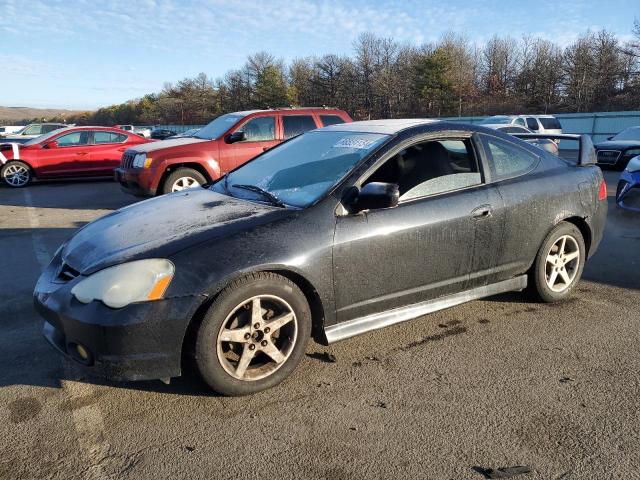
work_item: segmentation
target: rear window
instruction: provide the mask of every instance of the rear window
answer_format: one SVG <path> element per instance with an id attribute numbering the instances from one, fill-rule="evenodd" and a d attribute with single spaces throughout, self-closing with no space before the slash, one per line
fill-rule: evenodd
<path id="1" fill-rule="evenodd" d="M 542 125 L 545 129 L 560 129 L 562 128 L 560 123 L 556 118 L 552 118 L 540 117 L 539 120 Z"/>
<path id="2" fill-rule="evenodd" d="M 317 128 L 312 116 L 308 115 L 283 115 L 282 117 L 284 132 L 284 139 L 288 139 Z"/>
<path id="3" fill-rule="evenodd" d="M 339 116 L 337 115 L 320 115 L 320 118 L 323 126 L 327 126 L 337 124 L 341 124 L 346 122 Z"/>

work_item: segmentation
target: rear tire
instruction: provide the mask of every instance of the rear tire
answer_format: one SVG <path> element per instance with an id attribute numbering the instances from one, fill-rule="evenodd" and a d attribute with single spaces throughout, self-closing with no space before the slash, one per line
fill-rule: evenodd
<path id="1" fill-rule="evenodd" d="M 3 165 L 0 171 L 0 175 L 7 186 L 14 188 L 20 188 L 24 187 L 30 183 L 33 177 L 31 167 L 27 164 L 20 161 L 12 160 Z"/>
<path id="2" fill-rule="evenodd" d="M 250 394 L 273 387 L 285 379 L 297 366 L 304 354 L 307 342 L 311 335 L 311 314 L 306 298 L 298 286 L 288 279 L 274 273 L 261 272 L 249 275 L 233 282 L 222 291 L 208 309 L 196 335 L 195 350 L 195 362 L 205 382 L 215 391 L 225 395 L 237 396 Z"/>
<path id="3" fill-rule="evenodd" d="M 586 251 L 583 236 L 579 229 L 574 225 L 568 222 L 560 222 L 548 235 L 539 250 L 532 269 L 530 282 L 535 294 L 543 301 L 549 303 L 560 301 L 568 297 L 576 286 L 581 277 L 586 257 Z"/>
<path id="4" fill-rule="evenodd" d="M 190 188 L 195 188 L 206 183 L 207 181 L 205 177 L 201 173 L 194 169 L 182 167 L 171 173 L 165 180 L 163 186 L 163 194 L 181 191 Z"/>

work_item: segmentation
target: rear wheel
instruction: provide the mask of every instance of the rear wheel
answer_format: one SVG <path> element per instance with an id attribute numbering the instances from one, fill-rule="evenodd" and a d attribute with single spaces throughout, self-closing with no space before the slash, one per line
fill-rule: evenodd
<path id="1" fill-rule="evenodd" d="M 181 191 L 186 189 L 195 188 L 206 183 L 206 178 L 198 171 L 190 168 L 182 167 L 184 168 L 179 168 L 170 174 L 166 179 L 163 186 L 163 194 Z"/>
<path id="2" fill-rule="evenodd" d="M 25 187 L 31 180 L 32 176 L 31 168 L 26 163 L 18 161 L 10 161 L 3 165 L 0 171 L 0 175 L 5 183 L 9 186 L 15 188 Z"/>
<path id="3" fill-rule="evenodd" d="M 576 226 L 567 222 L 562 222 L 551 231 L 543 243 L 537 255 L 532 272 L 532 285 L 539 297 L 545 302 L 556 302 L 569 296 L 581 277 L 586 257 L 586 251 L 582 234 Z"/>
<path id="4" fill-rule="evenodd" d="M 224 289 L 210 307 L 197 332 L 195 351 L 196 363 L 203 378 L 213 390 L 226 395 L 244 395 L 254 393 L 277 385 L 293 371 L 302 358 L 307 341 L 311 334 L 311 314 L 305 296 L 295 284 L 288 279 L 273 273 L 263 272 L 250 275 L 234 282 Z"/>

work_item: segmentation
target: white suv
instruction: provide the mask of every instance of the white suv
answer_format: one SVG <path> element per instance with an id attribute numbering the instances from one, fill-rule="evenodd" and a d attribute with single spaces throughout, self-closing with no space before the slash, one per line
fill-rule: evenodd
<path id="1" fill-rule="evenodd" d="M 547 134 L 562 134 L 562 127 L 558 119 L 551 115 L 497 115 L 486 118 L 479 123 L 482 125 L 491 124 L 489 125 L 502 124 L 507 125 L 511 124 L 526 127 L 534 133 Z"/>

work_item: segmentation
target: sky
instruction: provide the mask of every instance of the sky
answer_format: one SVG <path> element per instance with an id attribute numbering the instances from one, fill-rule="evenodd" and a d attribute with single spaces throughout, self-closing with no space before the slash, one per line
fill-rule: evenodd
<path id="1" fill-rule="evenodd" d="M 204 72 L 214 78 L 223 76 L 228 70 L 241 67 L 248 55 L 264 50 L 287 61 L 297 57 L 329 53 L 350 54 L 353 42 L 363 31 L 415 45 L 437 40 L 442 34 L 451 31 L 465 34 L 470 41 L 481 44 L 495 34 L 520 38 L 524 33 L 545 38 L 565 46 L 588 30 L 608 29 L 624 40 L 630 39 L 634 18 L 640 19 L 640 2 L 636 0 L 535 0 L 531 1 L 511 0 L 425 0 L 383 1 L 365 0 L 277 0 L 261 1 L 193 0 L 0 0 L 0 105 L 55 108 L 91 109 L 121 102 L 159 91 L 165 82 L 172 82 Z"/>

